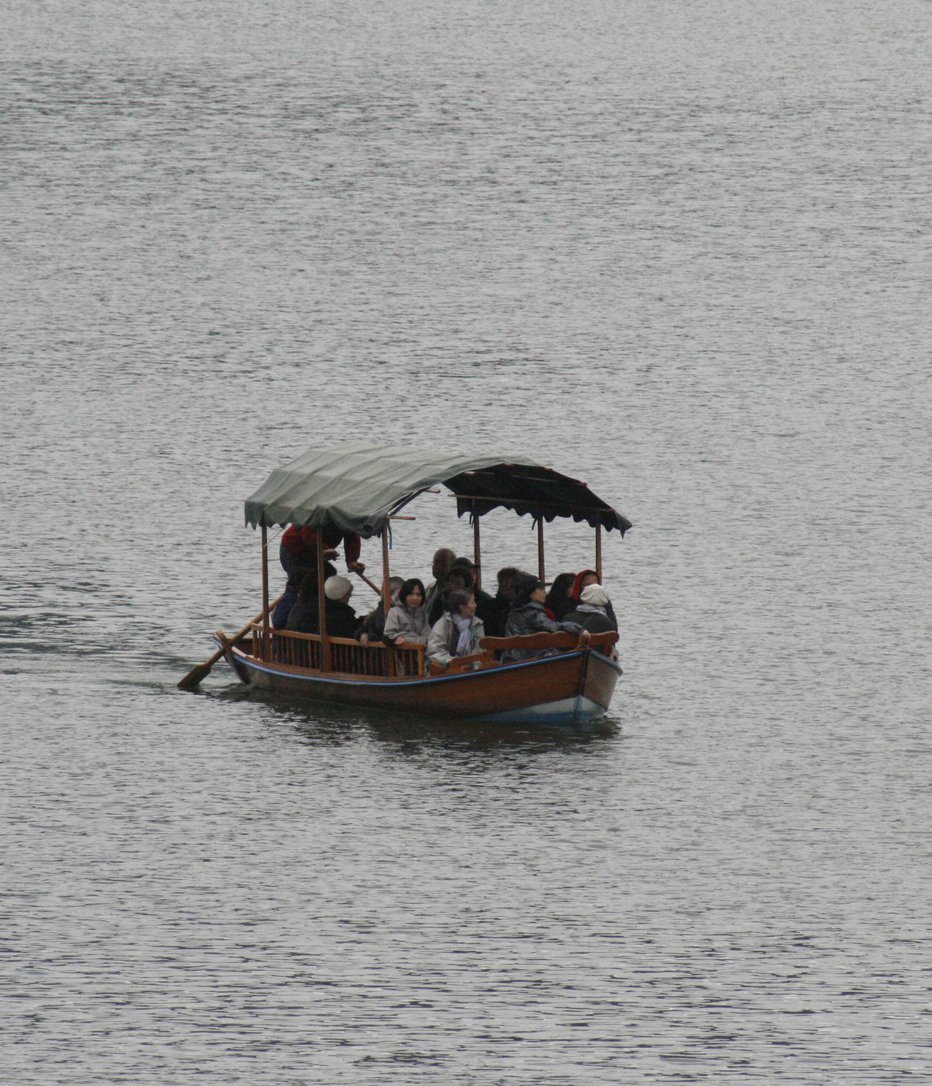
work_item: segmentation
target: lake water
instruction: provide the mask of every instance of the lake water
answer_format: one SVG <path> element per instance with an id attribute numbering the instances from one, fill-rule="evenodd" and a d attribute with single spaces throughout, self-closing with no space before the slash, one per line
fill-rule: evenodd
<path id="1" fill-rule="evenodd" d="M 26 4 L 7 4 L 0 47 L 0 305 L 4 534 L 0 563 L 4 684 L 0 927 L 5 1081 L 19 1086 L 401 1084 L 875 1083 L 931 1082 L 930 694 L 932 145 L 930 4 L 715 2 L 333 4 L 228 0 Z M 605 579 L 621 621 L 623 675 L 604 735 L 565 738 L 256 702 L 220 664 L 195 696 L 175 682 L 213 651 L 212 631 L 238 628 L 259 609 L 259 536 L 243 527 L 242 502 L 275 467 L 309 447 L 352 438 L 527 455 L 584 480 L 635 523 L 625 540 L 605 538 Z M 393 568 L 424 576 L 437 545 L 467 551 L 472 532 L 437 495 L 395 529 Z M 537 560 L 529 521 L 499 514 L 482 529 L 485 570 Z M 589 533 L 548 526 L 548 575 L 593 563 Z"/>

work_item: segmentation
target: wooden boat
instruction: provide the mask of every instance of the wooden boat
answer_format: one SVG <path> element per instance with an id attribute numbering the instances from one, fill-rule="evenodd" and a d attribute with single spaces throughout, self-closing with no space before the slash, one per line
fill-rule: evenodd
<path id="1" fill-rule="evenodd" d="M 425 646 L 361 642 L 327 635 L 323 591 L 323 554 L 318 550 L 320 634 L 305 634 L 270 626 L 268 529 L 274 525 L 308 525 L 381 538 L 383 601 L 387 613 L 390 570 L 389 536 L 393 522 L 414 520 L 399 512 L 421 493 L 445 486 L 456 500 L 458 516 L 468 515 L 472 523 L 475 565 L 481 570 L 480 519 L 491 510 L 502 507 L 533 518 L 537 526 L 538 576 L 544 580 L 544 524 L 560 517 L 587 523 L 595 529 L 595 570 L 602 579 L 602 530 L 625 532 L 631 523 L 578 481 L 526 459 L 457 456 L 402 447 L 351 444 L 310 451 L 273 472 L 245 504 L 246 524 L 261 529 L 263 611 L 233 638 L 218 630 L 215 640 L 241 680 L 260 690 L 317 701 L 450 718 L 554 726 L 582 726 L 600 718 L 608 709 L 621 670 L 616 651 L 617 633 L 592 634 L 542 633 L 521 637 L 481 639 L 477 654 L 457 659 L 440 671 L 425 660 Z M 500 662 L 502 652 L 517 648 L 548 649 L 552 654 L 514 662 Z"/>

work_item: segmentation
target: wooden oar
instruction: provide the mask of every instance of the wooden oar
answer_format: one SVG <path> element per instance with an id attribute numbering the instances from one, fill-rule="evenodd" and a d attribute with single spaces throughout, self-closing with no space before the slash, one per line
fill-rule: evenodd
<path id="1" fill-rule="evenodd" d="M 381 597 L 382 593 L 380 588 L 371 580 L 358 570 L 354 570 L 355 573 L 371 588 Z"/>
<path id="2" fill-rule="evenodd" d="M 222 645 L 209 659 L 193 668 L 176 685 L 182 690 L 195 690 L 201 682 L 210 672 L 214 664 L 219 661 L 224 654 L 225 649 Z M 280 600 L 276 599 L 269 605 L 268 612 L 264 610 L 242 627 L 230 640 L 233 644 L 246 635 L 251 626 L 262 621 L 267 613 L 272 611 Z"/>

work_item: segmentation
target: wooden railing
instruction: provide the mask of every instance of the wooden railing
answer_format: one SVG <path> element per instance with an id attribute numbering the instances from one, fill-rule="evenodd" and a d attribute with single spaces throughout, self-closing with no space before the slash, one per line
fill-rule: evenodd
<path id="1" fill-rule="evenodd" d="M 573 651 L 585 648 L 595 649 L 606 655 L 613 655 L 612 648 L 620 638 L 616 631 L 592 634 L 582 630 L 579 635 L 562 631 L 558 633 L 540 633 L 507 637 L 483 637 L 479 643 L 481 652 L 466 657 L 454 658 L 446 668 L 431 665 L 431 674 L 453 675 L 461 672 L 496 667 L 504 652 L 512 649 Z M 422 676 L 426 674 L 424 644 L 396 646 L 381 642 L 373 642 L 366 645 L 351 639 L 332 637 L 328 639 L 330 654 L 330 673 L 383 677 Z M 284 665 L 321 672 L 323 654 L 320 635 L 277 629 L 270 632 L 268 655 L 263 652 L 263 625 L 256 623 L 251 626 L 252 637 L 241 639 L 239 645 L 259 658 Z"/>
<path id="2" fill-rule="evenodd" d="M 482 637 L 479 642 L 481 648 L 495 654 L 497 659 L 502 652 L 513 649 L 522 650 L 540 650 L 553 648 L 565 651 L 586 648 L 595 648 L 607 655 L 619 639 L 619 634 L 615 631 L 593 634 L 583 630 L 578 635 L 565 631 L 554 633 L 544 632 L 506 637 Z"/>
<path id="3" fill-rule="evenodd" d="M 330 659 L 330 671 L 342 673 L 377 677 L 414 676 L 425 674 L 425 646 L 420 644 L 394 646 L 381 642 L 374 642 L 364 645 L 353 639 L 329 637 Z M 256 648 L 258 658 L 290 666 L 320 671 L 323 653 L 320 635 L 280 629 L 271 630 L 269 657 L 260 652 L 263 644 L 262 625 L 255 624 L 252 628 L 253 634 L 252 642 Z"/>

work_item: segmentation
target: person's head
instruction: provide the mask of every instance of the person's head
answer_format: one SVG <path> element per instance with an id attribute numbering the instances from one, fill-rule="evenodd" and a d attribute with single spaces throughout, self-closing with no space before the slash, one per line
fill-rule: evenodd
<path id="1" fill-rule="evenodd" d="M 583 589 L 580 596 L 580 601 L 583 603 L 596 606 L 604 607 L 608 604 L 609 600 L 608 594 L 600 584 L 593 583 Z"/>
<path id="2" fill-rule="evenodd" d="M 530 602 L 537 602 L 542 603 L 546 597 L 546 589 L 543 581 L 531 574 L 522 574 L 515 580 L 514 591 L 514 602 L 517 607 L 525 606 Z"/>
<path id="3" fill-rule="evenodd" d="M 451 577 L 458 577 L 461 581 L 464 588 L 469 589 L 474 587 L 476 579 L 476 567 L 468 558 L 462 557 L 458 557 L 453 563 L 447 575 L 446 582 L 450 587 L 454 587 L 450 580 Z"/>
<path id="4" fill-rule="evenodd" d="M 470 572 L 462 567 L 455 567 L 450 569 L 443 580 L 443 590 L 446 594 L 452 591 L 470 590 L 473 584 Z"/>
<path id="5" fill-rule="evenodd" d="M 516 578 L 520 575 L 520 570 L 516 567 L 504 567 L 497 572 L 498 593 L 506 598 L 511 599 L 513 595 L 515 582 Z"/>
<path id="6" fill-rule="evenodd" d="M 575 573 L 561 573 L 554 580 L 547 595 L 548 605 L 565 601 L 569 596 L 572 590 L 576 577 Z"/>
<path id="7" fill-rule="evenodd" d="M 582 590 L 589 585 L 599 583 L 599 577 L 595 570 L 589 569 L 583 569 L 576 576 L 572 591 L 572 597 L 576 600 L 580 600 Z"/>
<path id="8" fill-rule="evenodd" d="M 452 614 L 465 618 L 472 618 L 476 612 L 476 601 L 473 593 L 467 590 L 454 590 L 447 593 L 444 599 L 446 609 Z"/>
<path id="9" fill-rule="evenodd" d="M 406 607 L 410 609 L 415 609 L 419 607 L 424 603 L 425 597 L 425 589 L 421 580 L 417 578 L 410 578 L 402 583 L 398 596 L 399 601 Z"/>
<path id="10" fill-rule="evenodd" d="M 398 600 L 400 590 L 404 583 L 404 579 L 398 576 L 391 576 L 389 581 L 390 598 L 394 601 Z"/>
<path id="11" fill-rule="evenodd" d="M 338 575 L 329 577 L 326 581 L 324 587 L 325 596 L 331 601 L 347 602 L 353 591 L 353 584 L 348 578 Z"/>
<path id="12" fill-rule="evenodd" d="M 456 558 L 455 552 L 448 548 L 439 548 L 433 556 L 432 571 L 435 580 L 441 580 L 449 570 Z"/>

